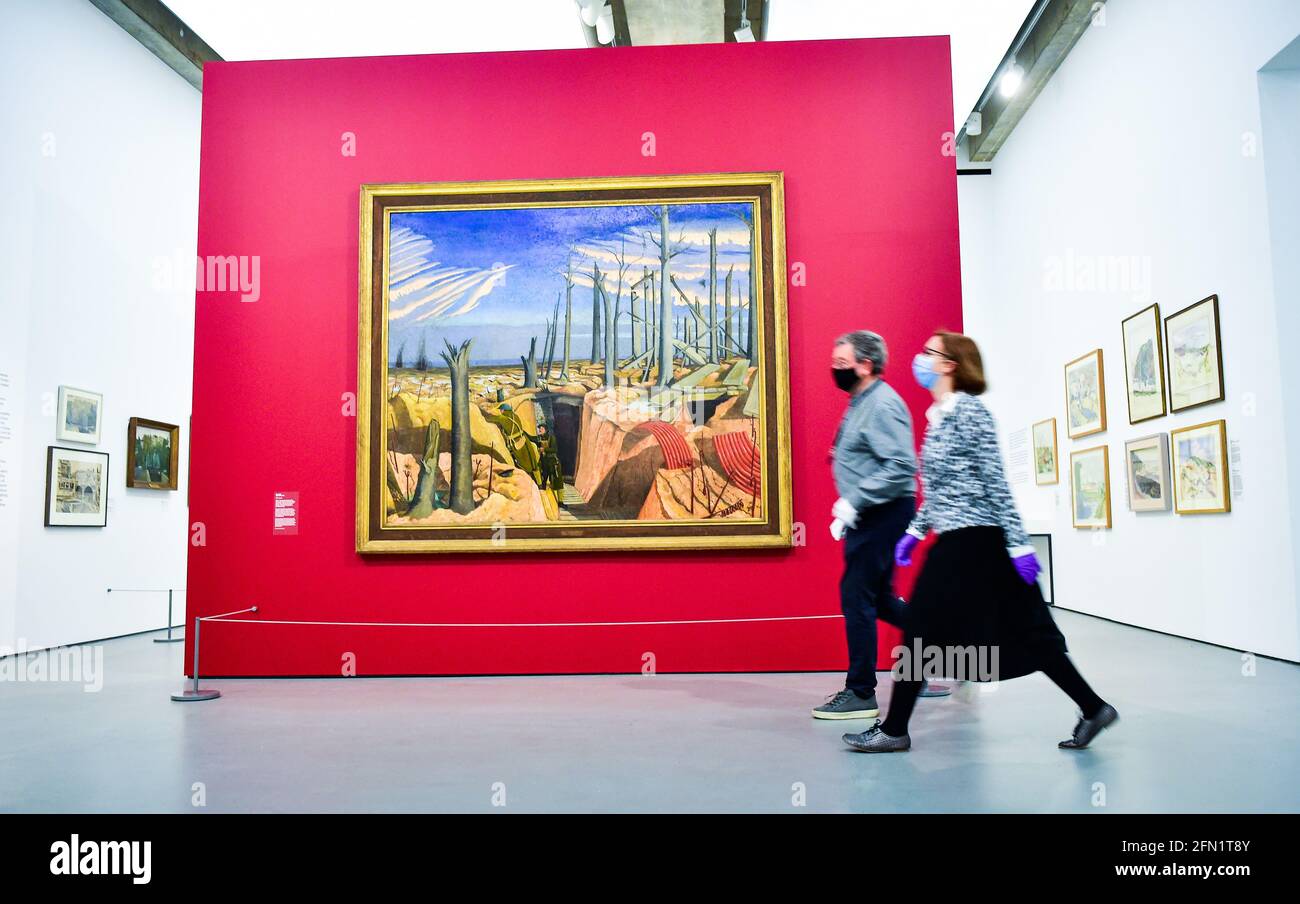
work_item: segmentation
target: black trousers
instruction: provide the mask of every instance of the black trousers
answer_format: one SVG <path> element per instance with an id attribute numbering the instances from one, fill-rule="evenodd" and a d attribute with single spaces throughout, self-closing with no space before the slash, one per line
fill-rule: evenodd
<path id="1" fill-rule="evenodd" d="M 844 618 L 849 659 L 846 687 L 864 697 L 873 694 L 876 688 L 877 636 L 877 617 L 902 628 L 907 609 L 893 592 L 894 549 L 915 514 L 915 499 L 910 495 L 868 508 L 859 514 L 857 526 L 848 530 L 843 538 L 845 565 L 840 584 L 841 607 Z"/>

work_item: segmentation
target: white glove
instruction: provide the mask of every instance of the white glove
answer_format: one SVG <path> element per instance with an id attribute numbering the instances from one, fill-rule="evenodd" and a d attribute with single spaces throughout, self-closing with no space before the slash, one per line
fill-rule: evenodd
<path id="1" fill-rule="evenodd" d="M 845 525 L 850 528 L 856 527 L 858 513 L 851 503 L 841 496 L 835 503 L 832 508 L 832 515 L 837 519 L 844 522 Z"/>
<path id="2" fill-rule="evenodd" d="M 841 541 L 847 529 L 845 524 L 840 518 L 835 518 L 830 525 L 830 531 L 832 536 L 835 541 Z"/>

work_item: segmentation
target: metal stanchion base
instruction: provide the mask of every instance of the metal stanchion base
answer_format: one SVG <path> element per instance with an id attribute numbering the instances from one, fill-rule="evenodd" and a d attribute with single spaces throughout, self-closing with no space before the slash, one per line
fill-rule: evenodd
<path id="1" fill-rule="evenodd" d="M 221 692 L 213 689 L 200 689 L 196 690 L 187 690 L 180 693 L 171 695 L 171 700 L 178 702 L 197 702 L 215 699 L 221 697 Z"/>
<path id="2" fill-rule="evenodd" d="M 152 642 L 159 643 L 174 643 L 183 642 L 185 638 L 183 637 L 167 637 L 163 638 L 154 638 Z"/>

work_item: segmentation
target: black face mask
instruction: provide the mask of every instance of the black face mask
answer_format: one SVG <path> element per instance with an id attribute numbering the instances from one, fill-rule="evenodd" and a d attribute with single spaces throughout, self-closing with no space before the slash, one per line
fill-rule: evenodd
<path id="1" fill-rule="evenodd" d="M 832 367 L 831 371 L 834 383 L 841 390 L 847 392 L 852 390 L 859 383 L 860 378 L 853 368 L 842 368 Z"/>

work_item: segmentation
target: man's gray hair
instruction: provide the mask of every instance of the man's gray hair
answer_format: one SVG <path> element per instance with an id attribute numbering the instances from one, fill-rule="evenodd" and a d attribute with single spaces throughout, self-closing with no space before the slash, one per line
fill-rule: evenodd
<path id="1" fill-rule="evenodd" d="M 849 344 L 853 347 L 856 361 L 860 363 L 866 361 L 871 361 L 873 374 L 879 375 L 884 372 L 888 357 L 886 343 L 881 336 L 873 332 L 865 330 L 859 330 L 842 335 L 837 339 L 836 344 Z"/>

